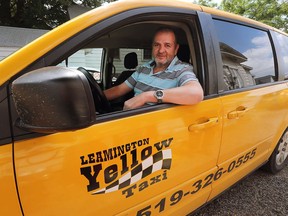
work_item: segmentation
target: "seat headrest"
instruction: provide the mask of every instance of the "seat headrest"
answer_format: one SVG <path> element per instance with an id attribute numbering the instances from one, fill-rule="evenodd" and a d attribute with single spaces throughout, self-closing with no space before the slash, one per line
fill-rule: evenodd
<path id="1" fill-rule="evenodd" d="M 137 67 L 138 66 L 138 62 L 137 55 L 135 52 L 133 52 L 126 54 L 126 55 L 124 59 L 124 67 L 128 69 L 133 69 Z"/>

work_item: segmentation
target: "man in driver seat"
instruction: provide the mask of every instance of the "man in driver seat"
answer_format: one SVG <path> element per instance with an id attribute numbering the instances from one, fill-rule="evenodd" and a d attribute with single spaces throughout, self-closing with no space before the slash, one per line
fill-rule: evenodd
<path id="1" fill-rule="evenodd" d="M 203 100 L 203 90 L 193 71 L 193 67 L 189 64 L 181 62 L 176 56 L 179 46 L 177 42 L 175 34 L 173 30 L 169 28 L 161 28 L 156 33 L 153 40 L 152 51 L 153 60 L 138 68 L 126 81 L 119 85 L 106 90 L 104 92 L 108 100 L 112 100 L 124 95 L 134 89 L 135 96 L 124 103 L 123 110 L 137 108 L 150 103 L 171 103 L 185 105 L 190 105 L 198 103 Z"/>

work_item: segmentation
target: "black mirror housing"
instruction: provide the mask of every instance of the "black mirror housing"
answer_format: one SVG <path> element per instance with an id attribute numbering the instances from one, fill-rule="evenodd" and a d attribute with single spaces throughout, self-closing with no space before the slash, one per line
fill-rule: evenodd
<path id="1" fill-rule="evenodd" d="M 84 75 L 78 70 L 64 67 L 53 66 L 39 69 L 27 73 L 13 81 L 12 86 L 12 94 L 19 117 L 15 124 L 22 129 L 34 132 L 47 133 L 51 133 L 63 131 L 74 130 L 86 127 L 92 125 L 96 119 L 96 113 L 92 93 L 88 81 Z"/>

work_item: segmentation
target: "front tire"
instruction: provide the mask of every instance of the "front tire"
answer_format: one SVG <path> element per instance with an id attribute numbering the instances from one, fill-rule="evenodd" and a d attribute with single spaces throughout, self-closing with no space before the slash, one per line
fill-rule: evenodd
<path id="1" fill-rule="evenodd" d="M 278 173 L 280 171 L 287 165 L 288 161 L 288 129 L 286 129 L 286 130 L 283 134 L 274 150 L 267 163 L 267 164 L 264 165 L 264 169 L 274 174 Z"/>

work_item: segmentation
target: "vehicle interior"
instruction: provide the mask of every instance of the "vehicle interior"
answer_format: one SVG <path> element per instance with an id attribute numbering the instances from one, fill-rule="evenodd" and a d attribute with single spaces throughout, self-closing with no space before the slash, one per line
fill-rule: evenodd
<path id="1" fill-rule="evenodd" d="M 177 55 L 180 60 L 189 63 L 193 65 L 194 71 L 197 77 L 197 69 L 195 48 L 196 34 L 191 25 L 184 22 L 172 21 L 157 21 L 144 21 L 131 23 L 116 28 L 100 36 L 96 36 L 91 40 L 63 61 L 59 65 L 78 69 L 83 72 L 89 81 L 93 95 L 96 110 L 98 114 L 119 111 L 123 109 L 124 102 L 133 96 L 133 91 L 126 95 L 112 101 L 107 101 L 103 91 L 123 82 L 135 71 L 137 67 L 151 60 L 152 57 L 151 52 L 152 41 L 155 31 L 161 27 L 171 27 L 175 32 L 179 46 L 179 50 Z"/>

